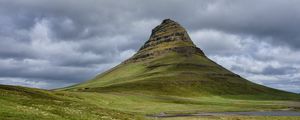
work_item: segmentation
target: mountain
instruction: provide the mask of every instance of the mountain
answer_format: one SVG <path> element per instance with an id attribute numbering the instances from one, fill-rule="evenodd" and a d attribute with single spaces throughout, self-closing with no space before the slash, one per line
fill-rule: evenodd
<path id="1" fill-rule="evenodd" d="M 150 37 L 135 55 L 113 68 L 97 76 L 93 79 L 70 87 L 64 88 L 64 90 L 73 91 L 113 92 L 126 93 L 142 93 L 162 95 L 194 96 L 201 95 L 255 95 L 259 94 L 268 95 L 277 95 L 289 93 L 282 91 L 256 84 L 247 80 L 236 74 L 228 70 L 211 60 L 204 54 L 202 50 L 195 45 L 189 36 L 187 32 L 181 25 L 174 21 L 166 18 L 162 23 L 153 29 Z"/>
<path id="2" fill-rule="evenodd" d="M 283 110 L 300 111 L 300 95 L 274 89 L 253 83 L 226 69 L 211 60 L 198 48 L 194 44 L 183 27 L 170 19 L 166 19 L 162 23 L 152 30 L 152 33 L 149 39 L 140 49 L 137 53 L 127 60 L 115 67 L 95 77 L 94 79 L 72 86 L 55 90 L 47 90 L 14 86 L 0 85 L 0 119 L 7 120 L 112 120 L 137 120 L 152 119 L 148 116 L 159 115 L 168 115 L 173 114 L 181 117 L 180 119 L 188 119 L 181 116 L 202 112 L 219 112 L 242 111 L 262 111 Z M 242 116 L 200 116 L 199 119 L 206 119 L 211 120 L 218 119 L 222 120 L 243 119 L 261 119 L 265 120 L 282 119 L 290 120 L 300 118 L 293 116 L 280 117 L 274 116 Z M 194 119 L 195 116 L 189 118 Z"/>

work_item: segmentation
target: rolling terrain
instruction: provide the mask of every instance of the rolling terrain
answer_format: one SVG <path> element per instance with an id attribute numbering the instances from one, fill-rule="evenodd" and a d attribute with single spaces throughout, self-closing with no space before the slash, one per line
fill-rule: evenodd
<path id="1" fill-rule="evenodd" d="M 76 120 L 88 119 L 95 120 L 104 119 L 102 120 L 121 119 L 140 119 L 132 114 L 122 112 L 110 109 L 107 109 L 96 106 L 91 103 L 84 101 L 82 101 L 80 97 L 76 94 L 63 92 L 57 92 L 38 89 L 15 86 L 0 85 L 0 120 L 39 120 L 43 119 L 48 120 L 67 120 L 71 119 Z"/>

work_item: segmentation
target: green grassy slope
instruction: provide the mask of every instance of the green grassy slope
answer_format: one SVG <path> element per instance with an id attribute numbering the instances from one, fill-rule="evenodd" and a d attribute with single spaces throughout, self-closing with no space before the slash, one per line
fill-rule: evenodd
<path id="1" fill-rule="evenodd" d="M 29 88 L 12 86 L 0 85 L 0 119 L 7 120 L 48 120 L 80 120 L 84 119 L 97 120 L 102 119 L 100 120 L 104 120 L 121 119 L 119 120 L 128 119 L 139 119 L 139 118 L 131 114 L 109 109 L 105 108 L 101 108 L 101 106 L 96 106 L 91 103 L 82 100 L 77 96 L 71 93 L 63 92 L 52 92 L 44 90 Z"/>
<path id="2" fill-rule="evenodd" d="M 165 56 L 159 57 L 150 61 L 127 64 L 121 64 L 113 69 L 98 76 L 91 80 L 81 84 L 65 88 L 65 90 L 78 91 L 114 92 L 135 93 L 143 93 L 159 95 L 167 95 L 190 96 L 220 95 L 224 96 L 235 95 L 248 95 L 267 96 L 263 98 L 276 99 L 274 98 L 283 99 L 299 99 L 298 95 L 270 88 L 250 82 L 229 71 L 203 56 L 199 55 L 195 55 L 187 57 L 180 56 L 180 54 L 174 52 Z"/>
<path id="3" fill-rule="evenodd" d="M 292 117 L 288 116 L 216 116 L 218 117 L 214 116 L 203 116 L 199 117 L 181 117 L 165 118 L 161 120 L 299 120 L 300 118 L 300 117 L 296 116 Z"/>
<path id="4" fill-rule="evenodd" d="M 227 111 L 251 111 L 274 110 L 295 110 L 300 111 L 300 102 L 288 100 L 257 100 L 258 95 L 245 97 L 235 96 L 235 98 L 224 96 L 190 96 L 188 97 L 184 96 L 144 94 L 136 93 L 103 92 L 80 92 L 58 91 L 49 91 L 37 89 L 21 87 L 0 85 L 0 119 L 23 120 L 70 120 L 79 120 L 83 119 L 90 120 L 119 120 L 117 119 L 124 120 L 153 119 L 144 116 L 151 114 L 158 114 L 162 112 L 170 114 L 185 113 L 210 112 Z M 270 117 L 273 119 L 278 117 Z M 291 119 L 294 117 L 286 117 Z M 255 117 L 250 117 L 254 119 Z"/>

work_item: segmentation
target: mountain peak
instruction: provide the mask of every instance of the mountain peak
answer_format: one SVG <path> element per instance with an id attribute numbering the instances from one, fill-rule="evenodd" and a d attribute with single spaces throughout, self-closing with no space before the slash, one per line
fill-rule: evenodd
<path id="1" fill-rule="evenodd" d="M 164 19 L 161 24 L 157 26 L 153 29 L 150 37 L 134 56 L 129 59 L 125 61 L 125 63 L 130 62 L 136 62 L 148 60 L 152 59 L 159 56 L 174 52 L 181 54 L 185 56 L 189 56 L 192 54 L 199 54 L 205 56 L 201 49 L 197 47 L 196 46 L 192 41 L 184 27 L 183 27 L 178 23 L 170 19 Z"/>
<path id="2" fill-rule="evenodd" d="M 181 25 L 174 21 L 169 19 L 167 19 L 162 21 L 162 23 L 153 29 L 150 37 L 137 53 L 126 61 L 103 73 L 91 80 L 83 83 L 66 88 L 64 89 L 75 91 L 109 92 L 118 93 L 136 93 L 160 95 L 188 96 L 203 95 L 254 95 L 261 94 L 275 96 L 277 96 L 285 93 L 284 92 L 256 84 L 251 82 L 228 70 L 206 57 L 202 51 L 194 45 L 187 32 Z"/>
<path id="3" fill-rule="evenodd" d="M 162 23 L 172 22 L 176 22 L 174 21 L 169 18 L 165 19 L 164 19 Z"/>
<path id="4" fill-rule="evenodd" d="M 166 29 L 170 29 L 171 28 L 167 26 L 173 26 L 173 28 L 180 28 L 184 29 L 185 28 L 181 27 L 181 25 L 174 21 L 170 19 L 164 19 L 161 24 L 157 26 L 152 30 L 152 34 L 158 31 L 162 31 Z"/>

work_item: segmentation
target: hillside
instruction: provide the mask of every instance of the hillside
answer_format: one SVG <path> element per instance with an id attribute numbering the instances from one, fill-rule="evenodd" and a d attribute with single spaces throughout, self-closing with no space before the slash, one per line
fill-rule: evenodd
<path id="1" fill-rule="evenodd" d="M 80 99 L 80 94 L 71 93 L 63 92 L 57 92 L 38 89 L 33 88 L 29 88 L 16 86 L 0 85 L 0 119 L 3 120 L 64 120 L 78 120 L 87 119 L 91 120 L 93 119 L 97 120 L 99 119 L 103 120 L 120 119 L 120 120 L 127 119 L 139 119 L 139 117 L 131 114 L 118 111 L 101 107 L 96 105 L 91 102 L 84 101 Z"/>
<path id="2" fill-rule="evenodd" d="M 169 114 L 186 113 L 186 114 L 199 112 L 240 111 L 259 111 L 282 110 L 293 110 L 300 111 L 300 103 L 295 101 L 287 100 L 283 101 L 271 100 L 252 100 L 244 97 L 238 96 L 240 98 L 232 99 L 217 96 L 199 97 L 196 96 L 192 97 L 181 97 L 169 95 L 125 94 L 117 93 L 83 92 L 50 91 L 38 89 L 14 86 L 0 85 L 0 119 L 7 120 L 71 120 L 80 120 L 84 119 L 89 120 L 128 120 L 153 119 L 145 117 L 146 115 L 157 114 L 164 112 Z M 235 116 L 229 117 L 223 116 L 201 117 L 201 118 L 211 120 L 218 119 L 222 120 L 243 119 L 260 119 L 265 120 L 284 119 L 288 120 L 299 119 L 299 117 L 257 117 L 253 116 L 251 117 Z M 190 119 L 198 119 L 193 117 Z"/>

